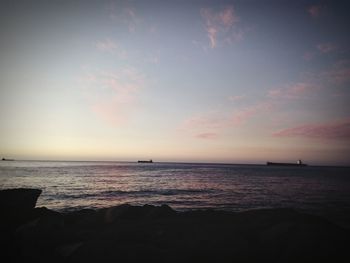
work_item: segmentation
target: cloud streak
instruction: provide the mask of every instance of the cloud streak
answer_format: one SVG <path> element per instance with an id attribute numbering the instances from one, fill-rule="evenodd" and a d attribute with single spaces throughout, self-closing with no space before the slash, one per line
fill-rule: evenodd
<path id="1" fill-rule="evenodd" d="M 231 125 L 236 126 L 241 125 L 251 118 L 261 113 L 270 111 L 273 107 L 274 106 L 270 103 L 267 102 L 263 103 L 259 103 L 255 105 L 241 109 L 236 111 L 231 115 L 230 120 Z"/>
<path id="2" fill-rule="evenodd" d="M 273 107 L 272 103 L 266 102 L 261 102 L 253 105 L 232 111 L 230 113 L 218 112 L 199 115 L 189 118 L 183 122 L 180 129 L 190 133 L 195 134 L 195 138 L 206 139 L 215 139 L 219 137 L 223 132 L 232 128 L 241 126 L 257 115 L 265 113 L 271 110 Z"/>
<path id="3" fill-rule="evenodd" d="M 93 113 L 101 119 L 111 125 L 115 126 L 119 126 L 127 122 L 130 115 L 134 110 L 136 103 L 139 89 L 141 89 L 144 85 L 144 75 L 132 68 L 125 68 L 121 70 L 112 72 L 105 72 L 91 73 L 86 75 L 83 81 L 86 88 L 85 90 L 88 102 Z"/>
<path id="4" fill-rule="evenodd" d="M 96 48 L 101 52 L 109 53 L 113 55 L 117 55 L 118 57 L 122 59 L 126 59 L 128 56 L 127 52 L 119 47 L 117 43 L 109 38 L 104 39 L 106 40 L 98 41 L 96 44 Z"/>
<path id="5" fill-rule="evenodd" d="M 324 53 L 329 53 L 337 50 L 338 46 L 333 43 L 321 43 L 317 45 L 317 48 L 320 52 L 326 54 Z"/>
<path id="6" fill-rule="evenodd" d="M 220 117 L 219 114 L 202 114 L 204 115 L 199 115 L 186 119 L 182 125 L 182 128 L 186 130 L 212 130 L 221 129 L 222 127 L 227 125 L 227 121 L 224 117 Z"/>
<path id="7" fill-rule="evenodd" d="M 314 5 L 310 6 L 307 10 L 307 11 L 312 18 L 317 18 L 321 16 L 323 14 L 325 7 L 320 5 Z"/>
<path id="8" fill-rule="evenodd" d="M 348 60 L 342 60 L 344 61 L 339 61 L 334 64 L 331 68 L 322 72 L 321 75 L 325 80 L 326 81 L 332 84 L 338 85 L 345 84 L 350 82 L 350 61 Z"/>
<path id="9" fill-rule="evenodd" d="M 304 137 L 308 138 L 327 139 L 335 139 L 333 140 L 342 139 L 350 139 L 350 118 L 343 120 L 334 122 L 318 124 L 308 124 L 294 127 L 281 130 L 274 133 L 273 132 L 273 136 L 280 137 Z"/>
<path id="10" fill-rule="evenodd" d="M 99 51 L 106 52 L 114 53 L 118 47 L 116 43 L 115 42 L 108 38 L 102 41 L 98 41 L 96 44 L 96 47 Z"/>
<path id="11" fill-rule="evenodd" d="M 217 133 L 201 133 L 199 134 L 198 134 L 194 137 L 201 139 L 207 139 L 212 140 L 210 139 L 215 139 L 219 136 L 218 135 Z"/>
<path id="12" fill-rule="evenodd" d="M 201 8 L 200 13 L 205 22 L 205 28 L 207 32 L 207 35 L 209 39 L 211 48 L 216 48 L 218 43 L 218 39 L 219 35 L 227 40 L 241 40 L 243 37 L 242 32 L 238 32 L 233 31 L 235 25 L 239 20 L 239 19 L 234 10 L 233 6 L 228 6 L 219 12 L 215 12 L 209 8 Z"/>
<path id="13" fill-rule="evenodd" d="M 310 83 L 304 82 L 301 82 L 297 83 L 291 84 L 281 88 L 274 89 L 270 89 L 268 92 L 268 97 L 276 99 L 295 99 L 304 98 L 308 96 L 314 91 L 318 88 L 314 85 Z"/>
<path id="14" fill-rule="evenodd" d="M 114 21 L 118 22 L 118 24 L 122 24 L 126 25 L 130 33 L 131 33 L 135 32 L 137 27 L 140 23 L 140 19 L 136 13 L 136 10 L 129 4 L 131 3 L 127 1 L 123 2 L 124 1 L 116 3 L 112 2 L 108 8 L 109 8 L 110 16 L 111 20 Z"/>

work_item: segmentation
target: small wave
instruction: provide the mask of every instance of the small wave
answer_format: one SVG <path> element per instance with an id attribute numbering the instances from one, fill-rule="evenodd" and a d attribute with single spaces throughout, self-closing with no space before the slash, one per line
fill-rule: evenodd
<path id="1" fill-rule="evenodd" d="M 106 198 L 116 196 L 153 196 L 158 195 L 165 196 L 188 195 L 196 195 L 212 193 L 216 190 L 212 189 L 167 189 L 155 190 L 149 189 L 151 190 L 132 190 L 128 191 L 118 190 L 110 190 L 106 191 L 89 193 L 69 194 L 50 195 L 48 198 L 59 199 L 78 199 L 82 198 L 83 199 L 87 198 L 104 197 Z"/>
<path id="2" fill-rule="evenodd" d="M 45 198 L 52 200 L 59 199 L 73 199 L 88 198 L 97 196 L 97 194 L 91 193 L 84 193 L 82 194 L 62 194 L 54 195 L 56 194 L 49 195 Z"/>
<path id="3" fill-rule="evenodd" d="M 215 190 L 211 189 L 163 189 L 159 190 L 145 190 L 125 191 L 117 190 L 113 191 L 113 190 L 109 191 L 105 191 L 100 194 L 104 195 L 166 195 L 170 196 L 175 195 L 187 195 L 185 194 L 191 195 L 207 193 L 213 192 Z"/>

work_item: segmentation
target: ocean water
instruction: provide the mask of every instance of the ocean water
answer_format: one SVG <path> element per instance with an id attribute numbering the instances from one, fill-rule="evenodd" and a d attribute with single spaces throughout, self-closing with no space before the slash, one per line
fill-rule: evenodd
<path id="1" fill-rule="evenodd" d="M 207 208 L 238 211 L 260 208 L 290 207 L 326 216 L 337 221 L 350 224 L 350 168 L 344 167 L 285 167 L 258 165 L 200 164 L 166 163 L 159 163 L 145 164 L 122 162 L 64 162 L 34 161 L 1 161 L 0 166 L 0 189 L 25 187 L 42 189 L 42 193 L 37 202 L 37 206 L 44 206 L 59 211 L 87 208 L 99 208 L 126 203 L 138 205 L 149 204 L 157 205 L 167 204 L 176 210 L 203 209 Z"/>

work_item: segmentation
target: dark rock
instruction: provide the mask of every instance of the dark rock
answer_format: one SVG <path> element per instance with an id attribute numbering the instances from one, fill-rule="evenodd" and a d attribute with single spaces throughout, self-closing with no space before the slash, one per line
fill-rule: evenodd
<path id="1" fill-rule="evenodd" d="M 345 244 L 349 242 L 349 231 L 346 230 L 320 217 L 306 214 L 298 212 L 292 209 L 268 209 L 251 211 L 241 215 L 257 219 L 255 223 L 246 218 L 248 223 L 247 227 L 258 239 L 257 247 L 262 258 L 267 258 L 272 262 L 323 262 L 324 260 L 342 262 L 337 259 L 348 257 L 345 253 L 346 249 Z"/>
<path id="2" fill-rule="evenodd" d="M 109 223 L 111 223 L 119 219 L 138 219 L 141 214 L 141 208 L 139 207 L 132 206 L 128 204 L 124 204 L 118 206 L 112 207 L 105 209 L 100 210 L 100 213 L 103 213 L 104 217 L 104 222 Z"/>
<path id="3" fill-rule="evenodd" d="M 104 222 L 109 223 L 114 222 L 117 220 L 137 220 L 152 219 L 168 217 L 176 215 L 176 211 L 172 209 L 167 205 L 163 205 L 159 207 L 151 205 L 137 206 L 132 206 L 128 204 L 121 205 L 105 209 L 101 209 L 99 212 L 104 214 Z"/>
<path id="4" fill-rule="evenodd" d="M 66 240 L 71 235 L 65 231 L 65 226 L 63 216 L 59 213 L 48 210 L 43 213 L 38 217 L 33 220 L 26 223 L 17 228 L 15 235 L 16 242 L 20 248 L 19 252 L 20 256 L 23 260 L 35 261 L 38 260 L 44 262 L 54 262 L 55 248 L 66 242 Z"/>
<path id="5" fill-rule="evenodd" d="M 292 209 L 264 209 L 233 213 L 233 212 L 209 210 L 182 212 L 176 212 L 167 205 L 159 206 L 148 205 L 140 206 L 132 206 L 128 204 L 96 210 L 85 209 L 78 211 L 63 213 L 58 213 L 45 208 L 36 208 L 26 215 L 31 219 L 21 226 L 17 228 L 12 255 L 17 255 L 17 262 L 29 261 L 44 262 L 181 262 L 339 262 L 350 262 L 347 247 L 350 242 L 349 230 L 341 227 L 323 218 L 299 212 Z"/>
<path id="6" fill-rule="evenodd" d="M 36 212 L 34 208 L 36 204 L 38 198 L 41 193 L 41 190 L 35 189 L 23 189 L 9 189 L 0 191 L 0 207 L 1 211 L 0 220 L 0 239 L 1 257 L 8 258 L 8 262 L 19 262 L 20 260 L 19 252 L 20 248 L 18 247 L 16 239 L 14 235 L 14 231 L 22 224 L 34 218 Z"/>
<path id="7" fill-rule="evenodd" d="M 150 219 L 162 218 L 171 217 L 175 215 L 176 215 L 176 211 L 171 208 L 167 205 L 163 205 L 159 207 L 153 206 L 152 205 L 145 216 Z M 145 204 L 144 209 L 146 206 Z"/>
<path id="8" fill-rule="evenodd" d="M 36 204 L 37 200 L 40 195 L 42 191 L 38 189 L 30 189 L 21 188 L 17 189 L 11 189 L 1 190 L 0 193 L 0 208 L 4 211 L 16 211 L 18 212 L 27 211 L 34 208 Z"/>
<path id="9" fill-rule="evenodd" d="M 92 240 L 81 245 L 77 247 L 72 254 L 68 258 L 67 262 L 71 263 L 80 262 L 122 262 L 126 263 L 143 262 L 174 262 L 170 259 L 166 259 L 166 255 L 163 251 L 156 247 L 149 244 L 134 244 L 133 246 L 123 245 L 118 245 L 110 240 Z"/>
<path id="10" fill-rule="evenodd" d="M 78 248 L 84 244 L 83 242 L 74 242 L 76 243 L 71 243 L 62 245 L 56 248 L 56 251 L 55 251 L 59 258 L 66 259 L 72 255 Z"/>
<path id="11" fill-rule="evenodd" d="M 23 189 L 9 189 L 0 191 L 0 206 L 2 214 L 1 213 L 0 219 L 1 227 L 3 227 L 8 231 L 12 232 L 19 226 L 35 218 L 40 217 L 46 208 L 40 209 L 35 209 L 36 202 L 38 198 L 42 191 L 37 189 Z"/>
<path id="12" fill-rule="evenodd" d="M 98 223 L 99 217 L 98 219 L 98 215 L 96 211 L 92 209 L 82 209 L 82 210 L 65 213 L 63 214 L 65 219 L 65 222 L 71 225 L 88 226 L 86 227 L 91 226 L 94 224 Z"/>

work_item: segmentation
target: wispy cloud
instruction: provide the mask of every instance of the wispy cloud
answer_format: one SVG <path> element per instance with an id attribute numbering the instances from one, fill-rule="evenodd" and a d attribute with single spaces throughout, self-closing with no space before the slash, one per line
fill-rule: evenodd
<path id="1" fill-rule="evenodd" d="M 197 134 L 195 137 L 202 139 L 215 139 L 219 136 L 218 135 L 217 133 L 199 133 L 201 134 Z"/>
<path id="2" fill-rule="evenodd" d="M 325 7 L 321 5 L 313 5 L 309 7 L 308 7 L 307 11 L 312 18 L 317 18 L 319 17 L 324 13 Z"/>
<path id="3" fill-rule="evenodd" d="M 182 123 L 180 130 L 188 132 L 195 135 L 196 138 L 209 139 L 214 139 L 219 138 L 220 134 L 234 127 L 238 127 L 243 125 L 255 116 L 265 113 L 271 110 L 273 107 L 272 103 L 266 102 L 262 102 L 251 106 L 243 107 L 239 109 L 228 112 L 216 112 L 199 115 L 189 118 Z"/>
<path id="4" fill-rule="evenodd" d="M 273 88 L 267 91 L 267 97 L 271 99 L 275 102 L 279 102 L 288 103 L 288 101 L 321 97 L 327 96 L 339 97 L 340 94 L 344 94 L 345 89 L 345 85 L 350 84 L 350 60 L 345 59 L 336 62 L 321 71 L 317 70 L 315 71 L 305 72 L 303 77 L 303 81 L 294 83 L 286 84 L 276 88 Z M 337 94 L 336 96 L 333 94 Z"/>
<path id="5" fill-rule="evenodd" d="M 234 111 L 230 118 L 230 124 L 234 126 L 242 125 L 244 123 L 248 120 L 256 115 L 266 112 L 270 111 L 273 107 L 273 104 L 269 102 L 263 102 L 238 110 Z"/>
<path id="6" fill-rule="evenodd" d="M 126 59 L 128 56 L 127 51 L 122 49 L 123 48 L 119 47 L 117 43 L 111 39 L 109 38 L 104 39 L 106 40 L 99 41 L 96 43 L 96 47 L 99 51 L 108 53 L 114 55 L 115 55 L 122 59 Z"/>
<path id="7" fill-rule="evenodd" d="M 100 51 L 114 53 L 118 47 L 118 46 L 115 42 L 108 38 L 102 41 L 98 41 L 96 44 L 96 48 Z"/>
<path id="8" fill-rule="evenodd" d="M 217 139 L 224 128 L 224 127 L 228 125 L 227 119 L 225 116 L 221 116 L 221 114 L 217 112 L 210 113 L 205 113 L 193 116 L 185 120 L 180 124 L 179 131 L 185 132 L 186 134 L 190 134 L 194 137 L 200 139 Z"/>
<path id="9" fill-rule="evenodd" d="M 317 45 L 317 49 L 322 53 L 329 53 L 334 51 L 338 49 L 337 45 L 333 43 L 321 43 Z"/>
<path id="10" fill-rule="evenodd" d="M 205 22 L 205 27 L 210 43 L 210 47 L 213 48 L 217 47 L 218 39 L 219 35 L 221 39 L 233 41 L 243 39 L 243 31 L 237 31 L 233 30 L 235 25 L 239 20 L 239 19 L 234 10 L 233 6 L 228 6 L 219 12 L 215 12 L 209 8 L 201 8 L 200 13 Z"/>
<path id="11" fill-rule="evenodd" d="M 139 22 L 139 21 L 136 15 L 135 10 L 134 10 L 131 8 L 125 8 L 124 10 L 124 14 L 125 12 L 127 19 L 126 17 L 126 22 L 128 25 L 129 32 L 134 32 L 136 28 L 136 26 Z"/>
<path id="12" fill-rule="evenodd" d="M 304 82 L 300 82 L 298 83 L 287 85 L 284 87 L 274 89 L 270 89 L 268 92 L 268 97 L 276 99 L 293 99 L 304 98 L 305 96 L 309 96 L 312 92 L 316 90 L 317 88 L 316 86 L 310 83 Z"/>
<path id="13" fill-rule="evenodd" d="M 350 118 L 344 120 L 326 123 L 316 124 L 308 124 L 294 127 L 281 130 L 273 133 L 274 136 L 281 137 L 305 137 L 309 138 L 328 139 L 350 139 Z"/>
<path id="14" fill-rule="evenodd" d="M 85 87 L 85 92 L 92 111 L 100 118 L 110 124 L 116 126 L 126 123 L 131 113 L 134 109 L 136 104 L 139 89 L 144 86 L 144 75 L 140 73 L 135 69 L 131 68 L 127 68 L 113 72 L 106 72 L 90 73 L 85 76 L 83 80 Z"/>
<path id="15" fill-rule="evenodd" d="M 313 59 L 314 55 L 314 53 L 309 51 L 308 51 L 304 53 L 303 58 L 304 60 L 309 61 Z"/>
<path id="16" fill-rule="evenodd" d="M 228 121 L 223 117 L 221 117 L 219 113 L 212 114 L 214 113 L 210 113 L 208 114 L 204 114 L 191 117 L 185 120 L 181 127 L 185 129 L 186 130 L 213 130 L 219 129 L 226 125 L 226 121 Z"/>
<path id="17" fill-rule="evenodd" d="M 327 70 L 323 71 L 320 75 L 328 82 L 332 84 L 339 85 L 343 84 L 348 83 L 350 82 L 350 61 L 348 60 L 343 60 L 336 62 L 332 67 Z"/>
<path id="18" fill-rule="evenodd" d="M 110 18 L 112 19 L 112 20 L 120 23 L 126 25 L 130 33 L 135 32 L 137 27 L 140 23 L 140 19 L 137 15 L 137 13 L 134 7 L 130 5 L 130 1 L 121 1 L 117 3 L 113 2 L 109 5 Z"/>

